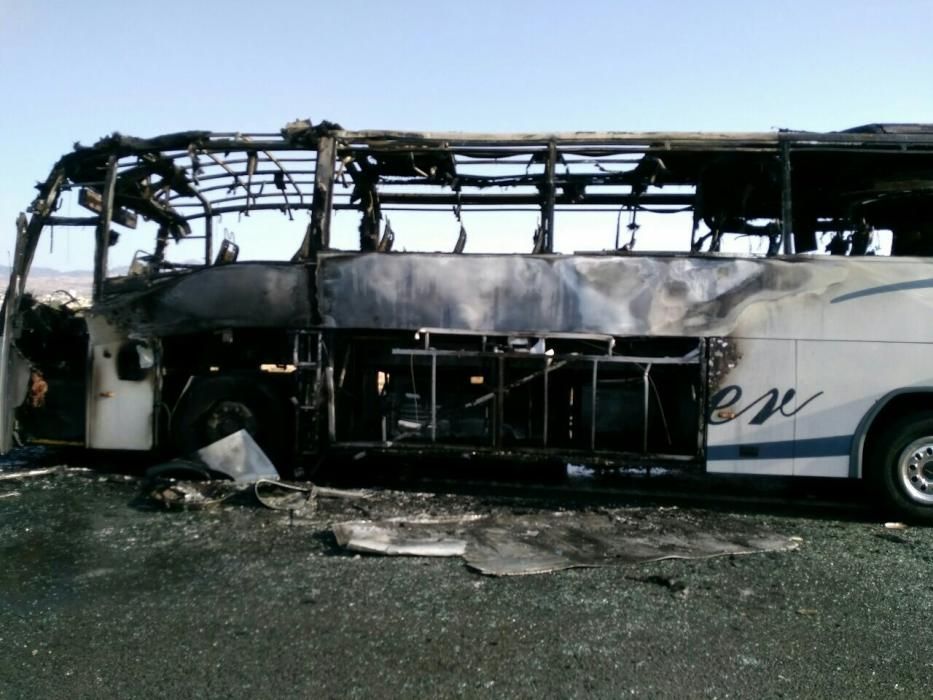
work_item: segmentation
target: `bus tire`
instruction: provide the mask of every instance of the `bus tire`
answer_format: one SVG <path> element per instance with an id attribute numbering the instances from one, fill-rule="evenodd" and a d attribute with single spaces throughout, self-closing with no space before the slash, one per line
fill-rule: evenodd
<path id="1" fill-rule="evenodd" d="M 254 375 L 222 375 L 195 379 L 184 395 L 172 418 L 172 441 L 180 454 L 189 454 L 241 429 L 246 429 L 274 463 L 287 455 L 289 418 L 284 402 L 271 387 Z"/>
<path id="2" fill-rule="evenodd" d="M 882 498 L 887 511 L 892 515 L 906 521 L 922 523 L 933 523 L 933 411 L 924 411 L 899 417 L 892 422 L 878 438 L 868 458 L 869 478 Z"/>

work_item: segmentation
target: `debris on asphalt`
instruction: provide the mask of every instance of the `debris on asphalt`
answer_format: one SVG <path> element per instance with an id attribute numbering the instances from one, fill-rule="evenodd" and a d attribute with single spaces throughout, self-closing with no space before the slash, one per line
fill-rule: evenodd
<path id="1" fill-rule="evenodd" d="M 378 521 L 350 521 L 337 523 L 332 528 L 338 545 L 352 551 L 374 554 L 424 556 L 462 556 L 468 567 L 484 574 L 502 576 L 553 572 L 571 568 L 640 563 L 672 558 L 694 559 L 772 551 L 790 551 L 800 546 L 790 538 L 747 523 L 695 523 L 681 513 L 656 511 L 650 518 L 628 517 L 623 509 L 614 514 L 564 511 L 547 513 L 482 516 L 470 514 L 449 518 L 391 518 Z"/>
<path id="2" fill-rule="evenodd" d="M 313 510 L 317 498 L 367 499 L 372 497 L 372 493 L 359 490 L 344 490 L 318 486 L 309 482 L 297 484 L 267 479 L 259 479 L 253 485 L 254 493 L 257 500 L 266 507 L 273 510 L 302 511 Z"/>
<path id="3" fill-rule="evenodd" d="M 907 529 L 907 525 L 902 522 L 885 522 L 884 525 L 885 528 L 888 529 L 900 530 Z"/>
<path id="4" fill-rule="evenodd" d="M 256 498 L 263 506 L 273 510 L 298 511 L 312 511 L 316 504 L 316 487 L 312 484 L 293 485 L 275 480 L 261 479 L 253 483 L 253 491 Z"/>
<path id="5" fill-rule="evenodd" d="M 438 531 L 439 524 L 415 523 L 411 522 L 398 524 L 411 526 L 413 532 L 400 536 L 391 528 L 381 524 L 359 523 L 350 522 L 335 525 L 333 531 L 338 544 L 353 551 L 394 556 L 448 557 L 465 555 L 468 542 L 449 532 Z"/>
<path id="6" fill-rule="evenodd" d="M 776 533 L 757 523 L 730 516 L 673 508 L 604 508 L 580 510 L 530 507 L 519 503 L 492 505 L 479 500 L 392 491 L 334 489 L 309 483 L 292 483 L 258 477 L 251 482 L 223 480 L 195 481 L 156 480 L 150 488 L 151 497 L 168 508 L 202 508 L 226 502 L 239 493 L 238 505 L 258 504 L 275 511 L 285 511 L 331 530 L 338 546 L 355 553 L 395 556 L 461 557 L 469 568 L 484 574 L 502 576 L 552 572 L 573 568 L 642 563 L 672 558 L 693 559 L 798 549 L 802 538 Z M 673 593 L 683 593 L 686 587 L 672 583 L 667 586 Z M 323 499 L 345 502 L 320 508 Z"/>
<path id="7" fill-rule="evenodd" d="M 43 476 L 66 473 L 87 473 L 92 471 L 91 469 L 82 467 L 56 466 L 52 467 L 18 471 L 4 472 L 0 474 L 0 481 Z"/>
<path id="8" fill-rule="evenodd" d="M 338 523 L 332 528 L 338 545 L 359 552 L 385 555 L 439 557 L 465 556 L 468 540 L 457 535 L 458 529 L 471 520 L 482 520 L 483 516 L 465 515 L 457 516 L 410 519 L 399 518 L 377 522 L 355 521 Z"/>
<path id="9" fill-rule="evenodd" d="M 158 480 L 150 493 L 152 499 L 168 508 L 194 509 L 205 508 L 217 505 L 244 491 L 244 486 L 227 480 L 192 481 Z"/>
<path id="10" fill-rule="evenodd" d="M 270 509 L 297 512 L 307 515 L 312 514 L 318 498 L 367 499 L 372 496 L 371 492 L 320 487 L 309 482 L 298 484 L 269 479 L 258 479 L 250 483 L 246 483 L 216 478 L 217 472 L 194 469 L 188 473 L 180 469 L 193 466 L 177 460 L 147 471 L 149 495 L 153 500 L 169 508 L 205 508 L 225 502 L 240 494 L 251 493 L 260 504 Z M 171 477 L 187 473 L 195 479 L 179 479 Z M 207 476 L 199 476 L 203 472 Z"/>

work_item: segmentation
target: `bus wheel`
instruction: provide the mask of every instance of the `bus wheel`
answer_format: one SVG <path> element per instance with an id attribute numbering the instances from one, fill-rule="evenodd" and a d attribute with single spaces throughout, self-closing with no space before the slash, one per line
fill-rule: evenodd
<path id="1" fill-rule="evenodd" d="M 188 454 L 242 429 L 247 430 L 273 461 L 282 457 L 287 449 L 289 420 L 282 401 L 275 391 L 253 376 L 216 376 L 195 380 L 187 391 L 172 420 L 173 443 L 180 453 Z"/>
<path id="2" fill-rule="evenodd" d="M 917 522 L 933 523 L 933 410 L 900 417 L 892 423 L 878 440 L 870 458 L 870 474 L 884 499 L 887 507 L 900 518 Z"/>

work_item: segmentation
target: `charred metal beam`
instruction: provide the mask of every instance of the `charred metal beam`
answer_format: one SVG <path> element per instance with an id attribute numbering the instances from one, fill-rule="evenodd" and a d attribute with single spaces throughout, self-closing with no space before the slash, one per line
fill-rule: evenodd
<path id="1" fill-rule="evenodd" d="M 248 175 L 246 171 L 235 171 L 231 167 L 221 172 L 198 176 L 198 182 L 203 183 L 213 181 L 223 181 L 218 185 L 199 188 L 202 193 L 219 190 L 225 190 L 229 192 L 235 191 L 237 187 L 241 187 L 245 190 L 246 186 L 240 178 Z M 282 174 L 282 170 L 257 168 L 253 173 L 255 177 L 266 176 L 272 176 L 267 180 L 263 180 L 260 184 L 270 184 L 275 185 L 275 177 Z M 295 169 L 290 171 L 290 175 L 309 176 L 314 174 L 314 169 Z M 297 185 L 314 184 L 311 180 L 294 181 Z M 298 189 L 303 198 L 307 193 L 302 190 Z M 176 198 L 180 195 L 174 195 L 172 199 Z"/>
<path id="2" fill-rule="evenodd" d="M 25 281 L 32 264 L 42 231 L 47 219 L 56 208 L 60 194 L 66 178 L 64 170 L 56 166 L 46 181 L 39 187 L 40 193 L 29 207 L 30 216 L 25 235 L 25 244 L 24 253 L 20 269 L 21 281 L 21 292 L 25 285 Z"/>
<path id="3" fill-rule="evenodd" d="M 506 393 L 505 384 L 505 357 L 498 357 L 496 360 L 496 385 L 494 411 L 494 416 L 493 445 L 497 448 L 502 448 L 503 442 L 503 430 L 505 419 L 505 397 Z"/>
<path id="4" fill-rule="evenodd" d="M 649 419 L 650 396 L 649 392 L 650 386 L 650 373 L 652 365 L 650 363 L 645 366 L 643 373 L 643 450 L 647 455 L 648 449 Z"/>
<path id="5" fill-rule="evenodd" d="M 85 187 L 79 191 L 78 200 L 79 205 L 100 215 L 102 206 L 102 196 L 99 191 Z M 133 229 L 137 227 L 137 217 L 136 213 L 120 207 L 115 207 L 111 213 L 111 222 Z M 94 217 L 94 222 L 98 221 L 98 217 Z"/>
<path id="6" fill-rule="evenodd" d="M 287 179 L 292 186 L 299 198 L 299 203 L 303 203 L 304 194 L 296 182 L 291 171 L 287 170 L 277 158 L 270 151 L 263 151 L 269 161 L 276 165 L 278 169 L 275 173 L 274 182 L 277 188 L 282 191 L 287 203 L 287 198 L 284 185 L 284 180 Z"/>
<path id="7" fill-rule="evenodd" d="M 590 449 L 595 449 L 597 417 L 598 395 L 598 359 L 593 359 L 592 364 L 590 420 L 591 420 L 590 431 Z"/>
<path id="8" fill-rule="evenodd" d="M 431 443 L 436 442 L 437 438 L 437 354 L 431 354 L 431 390 L 430 427 Z"/>
<path id="9" fill-rule="evenodd" d="M 732 151 L 738 146 L 773 148 L 775 151 L 780 143 L 789 142 L 793 144 L 850 144 L 858 146 L 864 144 L 916 144 L 933 145 L 933 130 L 927 125 L 921 125 L 926 128 L 910 133 L 882 133 L 785 131 L 777 132 L 641 132 L 595 131 L 527 133 L 410 132 L 383 130 L 349 131 L 337 131 L 333 134 L 347 143 L 375 141 L 386 147 L 402 144 L 434 144 L 448 148 L 464 145 L 481 146 L 545 146 L 552 141 L 577 146 L 609 146 L 615 144 L 655 146 L 698 146 Z"/>
<path id="10" fill-rule="evenodd" d="M 637 177 L 631 170 L 614 173 L 570 173 L 554 174 L 554 188 L 564 190 L 557 196 L 565 198 L 571 194 L 575 195 L 584 186 L 614 185 L 633 185 L 639 182 Z M 456 183 L 460 189 L 467 188 L 514 187 L 543 187 L 547 181 L 546 174 L 533 173 L 517 175 L 479 175 L 466 173 L 457 175 Z M 411 178 L 388 175 L 380 171 L 380 180 L 388 186 L 423 185 L 437 185 L 438 183 L 423 177 Z M 667 179 L 664 184 L 692 184 L 692 180 L 682 183 L 677 183 Z M 502 163 L 490 163 L 494 165 L 502 165 Z"/>
<path id="11" fill-rule="evenodd" d="M 3 325 L 3 332 L 0 338 L 0 452 L 6 453 L 12 448 L 13 410 L 19 397 L 12 396 L 12 384 L 10 354 L 12 349 L 14 318 L 22 291 L 22 283 L 21 279 L 24 274 L 22 267 L 26 251 L 27 221 L 24 214 L 20 214 L 16 221 L 16 232 L 15 255 L 11 268 L 8 289 L 4 299 L 2 311 Z"/>
<path id="12" fill-rule="evenodd" d="M 107 265 L 110 240 L 110 227 L 118 172 L 117 167 L 118 157 L 112 154 L 107 161 L 107 171 L 101 201 L 101 207 L 97 229 L 96 239 L 93 296 L 96 301 L 102 297 L 103 285 L 107 272 Z"/>
<path id="13" fill-rule="evenodd" d="M 336 153 L 336 140 L 331 136 L 323 136 L 319 139 L 315 171 L 314 193 L 311 210 L 311 221 L 309 232 L 304 241 L 301 254 L 303 259 L 308 259 L 316 252 L 330 248 L 330 233 L 333 204 L 334 177 Z"/>
<path id="14" fill-rule="evenodd" d="M 436 194 L 385 192 L 379 192 L 380 202 L 387 205 L 394 204 L 454 205 L 458 204 L 467 205 L 539 205 L 541 200 L 540 195 L 528 194 Z M 588 193 L 577 203 L 582 206 L 589 204 L 598 205 L 624 205 L 628 206 L 649 205 L 693 206 L 696 196 L 691 193 L 653 193 L 637 196 L 630 193 Z"/>
<path id="15" fill-rule="evenodd" d="M 195 190 L 194 194 L 201 204 L 204 212 L 205 265 L 211 265 L 213 256 L 213 216 L 211 204 L 203 194 Z"/>
<path id="16" fill-rule="evenodd" d="M 555 178 L 557 151 L 555 142 L 551 141 L 548 145 L 547 157 L 545 167 L 544 201 L 542 205 L 542 233 L 543 239 L 541 253 L 553 253 L 556 187 Z"/>
<path id="17" fill-rule="evenodd" d="M 277 202 L 275 203 L 264 203 L 254 204 L 249 207 L 250 211 L 279 211 L 284 213 L 286 208 L 283 202 Z M 231 213 L 237 213 L 245 211 L 243 205 L 218 206 L 212 205 L 211 211 L 214 216 Z M 191 221 L 204 217 L 203 207 L 199 204 L 183 205 L 186 207 L 190 206 L 200 208 L 200 212 L 193 213 L 184 217 L 186 221 Z M 344 208 L 356 209 L 356 206 Z M 305 208 L 311 209 L 308 205 L 305 205 Z M 338 209 L 341 207 L 334 207 Z"/>
<path id="18" fill-rule="evenodd" d="M 570 362 L 598 362 L 602 364 L 697 365 L 700 361 L 697 355 L 692 353 L 681 357 L 661 356 L 605 355 L 588 354 L 558 355 L 550 358 L 549 372 L 552 372 Z M 416 357 L 427 356 L 462 358 L 472 358 L 496 360 L 500 358 L 526 360 L 533 356 L 526 352 L 504 352 L 492 350 L 481 351 L 469 350 L 450 350 L 430 348 L 418 349 L 392 348 L 392 355 Z M 598 338 L 602 339 L 606 336 L 568 333 L 542 334 L 546 338 L 565 338 L 575 339 Z M 541 372 L 535 372 L 507 386 L 508 390 L 541 376 Z M 492 398 L 491 394 L 468 405 L 472 407 Z M 457 336 L 456 332 L 443 330 L 442 332 Z M 459 335 L 476 335 L 476 332 L 467 332 Z"/>
<path id="19" fill-rule="evenodd" d="M 543 378 L 543 393 L 542 398 L 543 402 L 542 443 L 542 447 L 548 447 L 549 401 L 549 375 L 551 368 L 551 358 L 545 355 L 544 360 L 544 367 L 542 372 Z"/>
<path id="20" fill-rule="evenodd" d="M 79 217 L 67 217 L 51 216 L 46 219 L 45 224 L 52 227 L 57 226 L 72 226 L 76 227 L 87 226 L 91 226 L 96 227 L 99 222 L 99 216 Z"/>
<path id="21" fill-rule="evenodd" d="M 651 453 L 647 455 L 641 452 L 599 449 L 595 450 L 565 447 L 553 447 L 545 448 L 523 445 L 520 449 L 488 447 L 473 444 L 468 451 L 471 456 L 486 456 L 498 458 L 508 458 L 528 462 L 540 462 L 542 458 L 562 460 L 569 463 L 614 466 L 626 464 L 644 466 L 647 462 L 656 466 L 681 466 L 697 464 L 697 456 L 662 453 Z M 365 450 L 366 454 L 379 455 L 434 456 L 445 455 L 464 457 L 464 445 L 414 443 L 408 444 L 396 441 L 388 445 L 375 441 L 341 441 L 333 445 L 332 455 L 344 452 L 348 455 L 356 455 Z"/>
<path id="22" fill-rule="evenodd" d="M 788 255 L 794 253 L 792 210 L 792 180 L 789 142 L 784 141 L 781 148 L 782 182 L 781 214 L 783 247 L 783 252 Z"/>

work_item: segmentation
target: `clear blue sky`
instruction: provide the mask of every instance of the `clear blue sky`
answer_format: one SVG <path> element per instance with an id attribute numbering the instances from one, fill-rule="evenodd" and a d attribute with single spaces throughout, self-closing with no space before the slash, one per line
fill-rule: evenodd
<path id="1" fill-rule="evenodd" d="M 0 0 L 0 157 L 0 254 L 4 265 L 13 246 L 13 220 L 32 198 L 32 186 L 76 140 L 87 144 L 114 130 L 142 136 L 193 128 L 226 131 L 273 131 L 295 117 L 328 118 L 346 127 L 463 130 L 768 130 L 776 127 L 827 130 L 878 121 L 933 121 L 933 1 L 901 1 L 673 2 L 578 1 L 362 2 L 122 1 Z M 56 266 L 90 267 L 90 257 L 58 252 L 45 261 Z"/>

